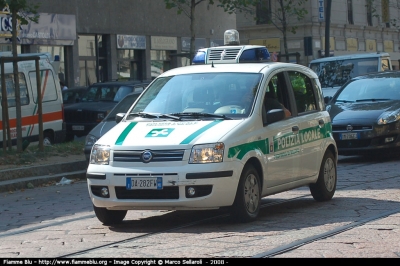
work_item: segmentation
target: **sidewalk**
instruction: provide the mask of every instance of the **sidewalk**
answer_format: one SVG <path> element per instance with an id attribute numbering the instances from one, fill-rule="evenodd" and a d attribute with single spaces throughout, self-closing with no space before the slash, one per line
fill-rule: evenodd
<path id="1" fill-rule="evenodd" d="M 31 189 L 35 187 L 55 185 L 60 182 L 63 178 L 68 182 L 72 182 L 86 178 L 87 163 L 84 154 L 80 155 L 71 155 L 66 157 L 56 156 L 38 161 L 31 164 L 22 166 L 10 165 L 0 165 L 0 193 L 7 192 L 11 192 L 17 190 Z"/>

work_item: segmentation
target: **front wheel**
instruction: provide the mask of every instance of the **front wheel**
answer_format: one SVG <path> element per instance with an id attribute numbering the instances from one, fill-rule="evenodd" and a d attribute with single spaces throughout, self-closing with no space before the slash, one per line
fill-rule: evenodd
<path id="1" fill-rule="evenodd" d="M 325 154 L 321 163 L 318 179 L 315 184 L 310 184 L 310 191 L 313 197 L 317 201 L 326 201 L 332 199 L 336 189 L 337 177 L 337 166 L 336 161 L 331 151 L 327 150 Z"/>
<path id="2" fill-rule="evenodd" d="M 124 210 L 109 210 L 105 208 L 97 207 L 93 205 L 94 211 L 98 220 L 104 224 L 105 225 L 109 225 L 121 223 L 122 221 L 125 217 L 128 211 Z"/>
<path id="3" fill-rule="evenodd" d="M 235 218 L 241 222 L 250 222 L 255 220 L 258 216 L 260 208 L 261 198 L 261 188 L 259 175 L 256 169 L 251 165 L 247 165 L 243 170 L 240 178 L 238 186 L 234 203 L 232 207 L 231 213 Z"/>

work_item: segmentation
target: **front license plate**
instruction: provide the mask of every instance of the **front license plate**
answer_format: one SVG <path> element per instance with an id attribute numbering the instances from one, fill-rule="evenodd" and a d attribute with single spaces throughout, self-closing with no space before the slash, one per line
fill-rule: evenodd
<path id="1" fill-rule="evenodd" d="M 341 133 L 340 135 L 340 139 L 342 140 L 346 140 L 359 139 L 359 134 L 357 133 Z"/>
<path id="2" fill-rule="evenodd" d="M 84 126 L 80 126 L 74 125 L 76 126 L 72 126 L 72 130 L 84 130 Z"/>
<path id="3" fill-rule="evenodd" d="M 160 190 L 163 188 L 162 177 L 142 178 L 135 178 L 127 177 L 126 180 L 126 189 L 130 190 L 133 189 L 155 189 Z"/>

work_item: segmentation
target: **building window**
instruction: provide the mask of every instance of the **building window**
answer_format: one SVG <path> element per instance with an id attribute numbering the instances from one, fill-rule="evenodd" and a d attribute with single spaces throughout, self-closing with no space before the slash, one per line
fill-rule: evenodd
<path id="1" fill-rule="evenodd" d="M 55 69 L 61 82 L 67 83 L 66 79 L 65 78 L 65 71 L 66 73 L 65 67 L 64 48 L 63 46 L 37 46 L 37 50 L 35 50 L 39 53 L 43 53 L 47 52 L 51 54 L 53 56 L 53 60 L 57 54 L 59 57 L 60 62 L 59 69 Z M 66 84 L 68 88 L 69 85 L 70 84 Z"/>
<path id="2" fill-rule="evenodd" d="M 390 27 L 390 23 L 389 6 L 389 0 L 382 0 L 382 22 L 386 24 L 384 25 L 388 28 Z"/>
<path id="3" fill-rule="evenodd" d="M 256 7 L 256 24 L 258 25 L 262 24 L 266 24 L 270 23 L 271 19 L 271 1 L 269 0 L 262 0 L 260 1 L 259 1 Z"/>
<path id="4" fill-rule="evenodd" d="M 97 67 L 96 60 L 96 35 L 79 35 L 78 39 L 79 59 L 79 76 L 76 82 L 75 86 L 88 86 L 96 82 L 98 82 L 96 72 Z"/>
<path id="5" fill-rule="evenodd" d="M 157 76 L 170 69 L 170 54 L 169 56 L 170 51 L 158 50 L 152 50 L 150 51 L 151 59 L 151 75 L 152 79 L 156 78 Z"/>
<path id="6" fill-rule="evenodd" d="M 353 17 L 353 7 L 352 9 L 353 5 L 352 0 L 347 0 L 348 16 L 348 23 L 350 24 L 354 24 Z"/>
<path id="7" fill-rule="evenodd" d="M 366 0 L 367 14 L 367 25 L 369 26 L 373 26 L 372 17 L 373 8 L 372 7 L 372 1 L 370 0 Z"/>

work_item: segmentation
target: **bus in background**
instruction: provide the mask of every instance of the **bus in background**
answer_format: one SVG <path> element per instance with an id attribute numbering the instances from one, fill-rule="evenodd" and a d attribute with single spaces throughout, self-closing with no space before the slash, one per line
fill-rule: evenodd
<path id="1" fill-rule="evenodd" d="M 388 53 L 370 53 L 366 54 L 356 54 L 321 58 L 310 61 L 309 67 L 318 75 L 322 87 L 323 95 L 325 96 L 333 96 L 337 90 L 349 80 L 354 77 L 373 72 L 378 72 L 388 70 L 392 70 L 392 66 L 390 57 Z"/>

